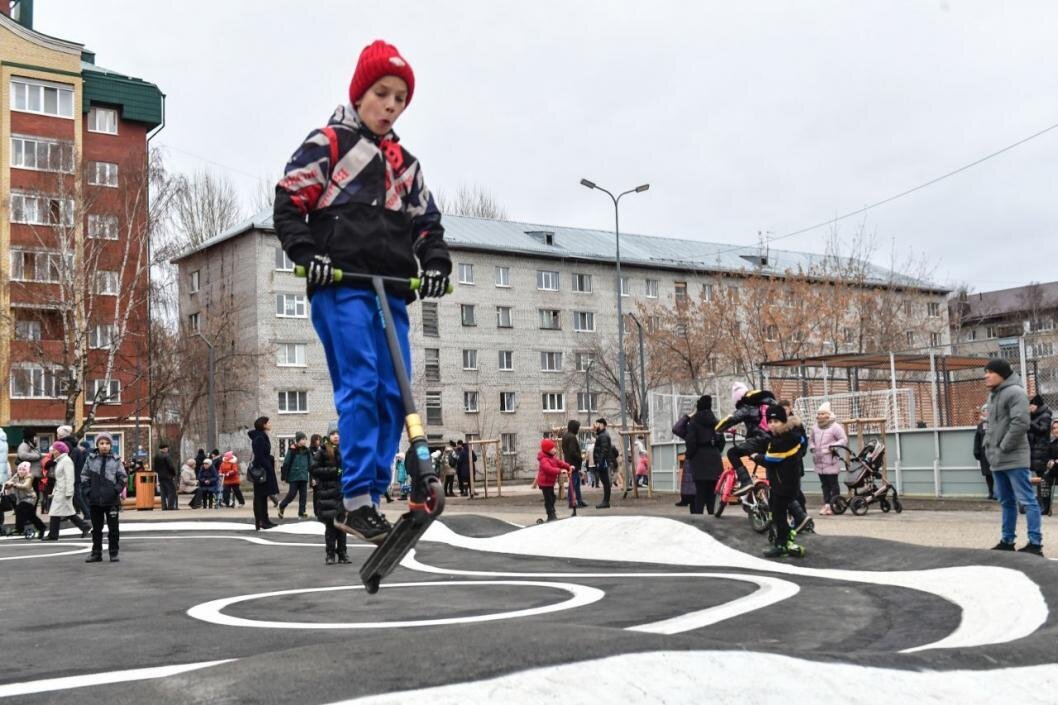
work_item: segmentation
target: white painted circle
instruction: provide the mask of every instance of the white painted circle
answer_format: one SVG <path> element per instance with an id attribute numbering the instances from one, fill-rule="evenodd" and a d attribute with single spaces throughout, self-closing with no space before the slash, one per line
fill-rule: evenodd
<path id="1" fill-rule="evenodd" d="M 223 613 L 223 609 L 231 605 L 264 598 L 308 593 L 364 589 L 363 585 L 353 585 L 285 590 L 225 598 L 200 604 L 187 610 L 187 615 L 198 620 L 223 626 L 281 629 L 383 629 L 465 624 L 535 616 L 585 606 L 596 602 L 605 596 L 605 592 L 597 588 L 572 583 L 514 580 L 492 580 L 488 581 L 438 581 L 383 584 L 383 589 L 455 586 L 501 585 L 520 586 L 532 586 L 558 589 L 569 593 L 572 597 L 561 602 L 545 606 L 480 615 L 420 620 L 334 623 L 265 621 L 233 617 Z"/>
<path id="2" fill-rule="evenodd" d="M 46 553 L 37 553 L 26 555 L 0 557 L 0 561 L 23 560 L 27 559 L 52 557 L 72 555 L 89 552 L 92 545 L 83 543 L 73 544 L 69 542 L 65 542 L 61 545 L 70 546 L 80 546 L 72 550 L 58 551 Z M 34 540 L 33 541 L 22 543 L 14 543 L 2 544 L 6 548 L 41 548 L 41 542 Z"/>

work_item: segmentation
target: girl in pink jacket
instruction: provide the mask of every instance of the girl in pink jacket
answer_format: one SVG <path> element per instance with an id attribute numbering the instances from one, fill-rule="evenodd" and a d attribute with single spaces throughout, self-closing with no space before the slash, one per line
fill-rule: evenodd
<path id="1" fill-rule="evenodd" d="M 555 483 L 561 472 L 571 470 L 571 466 L 557 457 L 557 449 L 553 440 L 544 438 L 541 442 L 538 457 L 538 473 L 536 477 L 536 483 L 543 493 L 548 522 L 557 519 L 555 511 Z"/>
<path id="2" fill-rule="evenodd" d="M 838 475 L 842 468 L 839 458 L 830 451 L 833 446 L 847 446 L 848 441 L 846 433 L 832 412 L 829 402 L 824 402 L 817 411 L 817 421 L 809 435 L 809 448 L 813 458 L 814 468 L 822 486 L 824 503 L 819 513 L 823 515 L 833 514 L 830 502 L 840 494 Z"/>

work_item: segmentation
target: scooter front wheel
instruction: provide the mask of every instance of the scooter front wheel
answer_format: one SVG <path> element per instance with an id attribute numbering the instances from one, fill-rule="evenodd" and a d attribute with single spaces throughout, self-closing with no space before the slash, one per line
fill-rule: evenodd
<path id="1" fill-rule="evenodd" d="M 443 489 L 443 485 L 439 478 L 435 477 L 431 477 L 426 482 L 424 507 L 427 514 L 434 518 L 438 516 L 443 512 L 445 501 L 445 497 Z"/>

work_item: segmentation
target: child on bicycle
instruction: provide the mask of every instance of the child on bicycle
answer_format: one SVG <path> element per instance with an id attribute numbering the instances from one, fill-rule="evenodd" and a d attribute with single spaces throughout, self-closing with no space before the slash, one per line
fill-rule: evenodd
<path id="1" fill-rule="evenodd" d="M 800 463 L 807 446 L 806 434 L 799 418 L 795 415 L 788 416 L 785 409 L 776 403 L 767 407 L 765 417 L 770 433 L 769 437 L 755 439 L 751 446 L 764 449 L 754 459 L 765 466 L 770 487 L 770 497 L 769 501 L 776 537 L 773 545 L 763 552 L 766 557 L 796 556 L 803 557 L 806 549 L 792 539 L 787 517 L 791 504 L 796 502 L 800 489 Z"/>
<path id="2" fill-rule="evenodd" d="M 752 453 L 745 449 L 752 439 L 768 436 L 767 425 L 764 420 L 764 413 L 768 406 L 775 403 L 774 395 L 768 390 L 751 390 L 743 383 L 737 382 L 732 385 L 732 400 L 735 405 L 734 412 L 717 423 L 716 428 L 717 433 L 724 433 L 741 423 L 745 428 L 745 443 L 734 443 L 727 453 L 727 458 L 737 475 L 740 485 L 732 494 L 739 496 L 750 490 L 753 484 L 752 479 L 742 463 L 741 458 Z"/>
<path id="3" fill-rule="evenodd" d="M 451 267 L 439 210 L 425 184 L 419 162 L 401 145 L 392 127 L 410 103 L 415 87 L 414 71 L 395 47 L 378 39 L 362 51 L 349 87 L 348 102 L 338 106 L 325 127 L 312 131 L 290 159 L 276 188 L 273 223 L 288 257 L 306 269 L 312 321 L 325 351 L 339 417 L 342 501 L 332 521 L 339 530 L 380 545 L 392 527 L 378 511 L 378 503 L 390 484 L 390 470 L 401 436 L 405 412 L 375 296 L 368 282 L 346 276 L 338 286 L 332 281 L 334 268 L 350 273 L 409 278 L 421 270 L 420 298 L 444 296 Z M 406 370 L 411 368 L 406 304 L 415 300 L 409 286 L 387 286 L 387 295 Z"/>

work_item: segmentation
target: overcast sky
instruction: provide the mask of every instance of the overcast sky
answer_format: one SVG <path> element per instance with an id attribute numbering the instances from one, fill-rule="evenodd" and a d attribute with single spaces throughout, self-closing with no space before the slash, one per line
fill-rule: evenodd
<path id="1" fill-rule="evenodd" d="M 170 166 L 183 172 L 206 167 L 226 174 L 249 202 L 261 177 L 277 174 L 307 131 L 322 124 L 345 95 L 360 49 L 376 37 L 395 43 L 417 74 L 414 100 L 396 127 L 406 147 L 421 160 L 430 188 L 453 191 L 462 183 L 486 186 L 515 220 L 608 229 L 614 220 L 610 200 L 577 184 L 583 176 L 618 191 L 649 181 L 651 190 L 621 200 L 621 230 L 737 244 L 755 244 L 758 230 L 783 235 L 904 191 L 1058 122 L 1058 1 L 930 0 L 727 2 L 426 1 L 198 1 L 162 2 L 36 0 L 36 29 L 82 43 L 97 53 L 97 64 L 152 81 L 167 95 L 167 126 L 154 141 L 168 148 Z M 1058 279 L 1058 129 L 962 173 L 868 213 L 865 222 L 886 251 L 916 252 L 931 262 L 939 283 L 967 283 L 978 291 Z M 820 252 L 825 228 L 774 243 L 776 247 Z M 863 217 L 842 222 L 842 233 L 858 230 Z"/>

